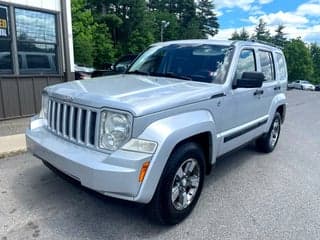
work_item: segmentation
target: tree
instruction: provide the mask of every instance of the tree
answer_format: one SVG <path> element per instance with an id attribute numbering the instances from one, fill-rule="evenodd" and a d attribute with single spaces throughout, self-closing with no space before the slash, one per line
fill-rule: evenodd
<path id="1" fill-rule="evenodd" d="M 310 49 L 311 55 L 313 66 L 314 71 L 313 80 L 316 83 L 320 83 L 320 47 L 316 44 L 314 43 L 313 45 L 312 43 Z"/>
<path id="2" fill-rule="evenodd" d="M 290 41 L 285 45 L 284 52 L 286 57 L 288 68 L 289 80 L 292 81 L 305 79 L 306 80 L 312 80 L 313 74 L 313 65 L 311 55 L 309 50 L 301 39 L 297 38 L 299 39 L 294 39 Z"/>
<path id="3" fill-rule="evenodd" d="M 72 0 L 72 13 L 73 29 L 74 49 L 74 53 L 75 61 L 77 64 L 89 66 L 93 66 L 94 59 L 93 56 L 94 49 L 93 36 L 93 30 L 94 21 L 91 10 L 85 9 L 85 0 Z"/>
<path id="4" fill-rule="evenodd" d="M 161 27 L 161 21 L 165 21 L 170 23 L 168 27 L 164 30 L 164 34 L 163 39 L 164 41 L 171 40 L 176 40 L 180 38 L 181 37 L 179 34 L 180 30 L 180 26 L 175 14 L 173 14 L 165 10 L 163 11 L 155 11 L 153 14 L 154 34 L 155 41 L 160 41 L 161 39 L 161 35 L 160 31 Z"/>
<path id="5" fill-rule="evenodd" d="M 94 50 L 93 54 L 94 58 L 94 66 L 101 69 L 105 68 L 105 64 L 108 63 L 113 62 L 113 61 L 115 57 L 115 50 L 113 46 L 109 29 L 106 24 L 97 24 L 94 29 L 94 35 L 93 33 L 94 39 Z"/>
<path id="6" fill-rule="evenodd" d="M 281 24 L 279 25 L 278 26 L 276 30 L 275 29 L 276 34 L 273 38 L 273 43 L 278 46 L 283 47 L 284 47 L 285 44 L 287 40 L 285 36 L 286 35 L 283 31 L 285 28 L 285 26 Z"/>
<path id="7" fill-rule="evenodd" d="M 215 7 L 212 0 L 201 0 L 198 2 L 197 9 L 198 15 L 200 23 L 200 27 L 203 33 L 206 35 L 212 36 L 212 37 L 218 33 L 219 25 L 217 16 L 215 12 L 213 11 Z"/>
<path id="8" fill-rule="evenodd" d="M 230 39 L 231 40 L 243 40 L 245 41 L 249 39 L 250 37 L 249 32 L 243 27 L 240 32 L 239 34 L 237 30 L 236 29 L 233 33 Z"/>
<path id="9" fill-rule="evenodd" d="M 256 27 L 255 29 L 255 33 L 254 37 L 258 40 L 265 41 L 269 41 L 271 40 L 271 36 L 269 30 L 267 28 L 267 23 L 261 18 L 260 20 L 259 18 L 259 23 Z"/>

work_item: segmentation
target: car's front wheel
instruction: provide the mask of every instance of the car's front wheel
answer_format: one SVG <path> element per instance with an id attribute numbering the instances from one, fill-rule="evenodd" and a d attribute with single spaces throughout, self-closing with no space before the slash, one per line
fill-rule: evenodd
<path id="1" fill-rule="evenodd" d="M 164 170 L 152 201 L 149 206 L 151 215 L 150 216 L 157 221 L 163 224 L 175 224 L 180 222 L 190 214 L 197 202 L 201 193 L 203 184 L 204 176 L 205 158 L 202 149 L 195 143 L 189 142 L 184 144 L 183 144 L 176 148 L 171 155 Z"/>
<path id="2" fill-rule="evenodd" d="M 278 142 L 280 136 L 281 126 L 281 116 L 279 112 L 276 112 L 272 123 L 270 128 L 268 132 L 258 139 L 257 138 L 256 144 L 259 150 L 263 152 L 268 153 L 272 152 L 275 148 Z"/>

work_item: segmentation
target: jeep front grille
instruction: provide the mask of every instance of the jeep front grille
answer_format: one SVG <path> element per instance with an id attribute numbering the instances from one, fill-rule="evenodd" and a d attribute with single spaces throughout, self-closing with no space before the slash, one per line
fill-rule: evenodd
<path id="1" fill-rule="evenodd" d="M 81 145 L 85 145 L 89 147 L 93 147 L 97 146 L 97 142 L 96 135 L 98 123 L 97 121 L 98 117 L 97 118 L 98 112 L 92 109 L 89 109 L 83 106 L 78 106 L 71 103 L 67 103 L 54 99 L 50 99 L 48 107 L 48 129 L 52 132 L 61 137 Z"/>

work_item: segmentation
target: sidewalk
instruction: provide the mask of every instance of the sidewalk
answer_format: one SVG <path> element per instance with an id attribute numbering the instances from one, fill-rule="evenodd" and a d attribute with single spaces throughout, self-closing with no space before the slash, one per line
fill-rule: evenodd
<path id="1" fill-rule="evenodd" d="M 26 147 L 25 134 L 19 134 L 15 135 L 12 135 L 8 136 L 0 137 L 0 159 L 3 158 L 15 155 L 26 151 Z"/>
<path id="2" fill-rule="evenodd" d="M 29 124 L 30 120 L 30 118 L 19 118 L 21 119 L 16 119 L 10 120 L 0 121 L 0 159 L 6 157 L 15 155 L 26 151 L 25 133 L 24 135 L 24 133 Z"/>

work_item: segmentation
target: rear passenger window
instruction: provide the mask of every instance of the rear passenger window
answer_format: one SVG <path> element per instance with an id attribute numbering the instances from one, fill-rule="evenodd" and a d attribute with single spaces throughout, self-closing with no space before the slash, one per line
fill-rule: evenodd
<path id="1" fill-rule="evenodd" d="M 272 54 L 271 52 L 263 51 L 259 51 L 260 62 L 261 66 L 261 70 L 264 75 L 265 75 L 265 79 L 266 81 L 270 81 L 275 80 L 275 75 L 273 59 Z"/>
<path id="2" fill-rule="evenodd" d="M 276 53 L 276 60 L 278 68 L 278 79 L 281 80 L 287 80 L 287 71 L 286 66 L 285 59 L 283 55 L 279 53 Z"/>
<path id="3" fill-rule="evenodd" d="M 241 79 L 244 72 L 255 72 L 256 70 L 256 63 L 254 54 L 254 50 L 250 50 L 246 49 L 247 50 L 242 50 L 242 52 L 240 54 L 235 77 L 237 78 L 235 79 Z"/>

